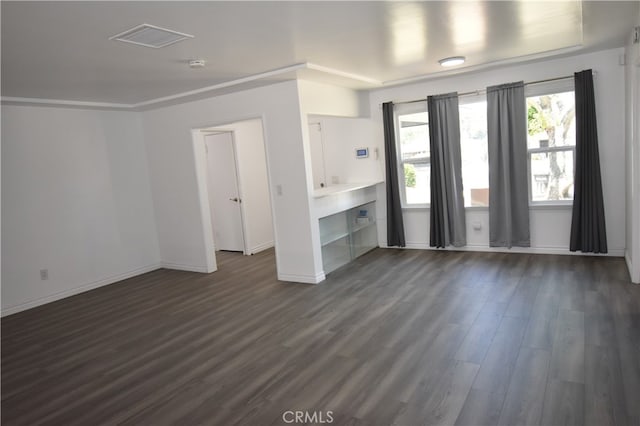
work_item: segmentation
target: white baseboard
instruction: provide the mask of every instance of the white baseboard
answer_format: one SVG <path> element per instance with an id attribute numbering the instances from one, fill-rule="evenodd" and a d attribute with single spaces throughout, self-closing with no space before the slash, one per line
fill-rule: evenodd
<path id="1" fill-rule="evenodd" d="M 325 280 L 325 276 L 324 271 L 314 276 L 304 275 L 282 274 L 278 273 L 278 280 L 283 281 L 300 283 L 309 284 L 317 284 Z"/>
<path id="2" fill-rule="evenodd" d="M 265 243 L 259 244 L 250 249 L 250 254 L 255 254 L 268 249 L 274 247 L 274 241 L 270 241 Z"/>
<path id="3" fill-rule="evenodd" d="M 568 247 L 512 247 L 511 249 L 504 247 L 490 247 L 483 245 L 469 245 L 462 247 L 456 247 L 438 248 L 430 247 L 428 243 L 414 243 L 408 242 L 404 248 L 409 249 L 436 250 L 459 251 L 487 252 L 510 253 L 533 254 L 575 255 L 586 256 L 598 256 L 621 257 L 625 257 L 625 248 L 619 248 L 609 249 L 607 254 L 601 254 L 577 252 L 571 252 Z M 390 247 L 386 246 L 386 242 L 381 242 L 380 247 L 387 248 L 400 248 L 398 247 Z"/>
<path id="4" fill-rule="evenodd" d="M 18 305 L 2 308 L 0 315 L 2 317 L 13 314 L 42 305 L 72 296 L 81 293 L 139 275 L 161 268 L 160 263 L 156 263 L 144 267 L 135 269 L 130 271 L 108 277 L 70 289 L 44 297 L 32 300 Z"/>
<path id="5" fill-rule="evenodd" d="M 209 273 L 209 272 L 206 266 L 198 266 L 181 264 L 169 262 L 162 261 L 160 265 L 162 268 L 175 270 L 204 273 Z"/>

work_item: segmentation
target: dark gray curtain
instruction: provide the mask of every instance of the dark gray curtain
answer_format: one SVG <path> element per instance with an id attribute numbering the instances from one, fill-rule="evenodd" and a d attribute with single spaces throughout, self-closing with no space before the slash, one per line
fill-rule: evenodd
<path id="1" fill-rule="evenodd" d="M 431 177 L 430 226 L 430 247 L 444 247 L 451 245 L 457 247 L 466 246 L 466 229 L 461 167 L 460 133 L 458 100 L 457 93 L 427 97 L 429 124 Z"/>
<path id="2" fill-rule="evenodd" d="M 495 247 L 530 246 L 527 164 L 527 140 L 526 105 L 523 82 L 487 87 L 489 186 L 489 204 L 490 246 Z"/>
<path id="3" fill-rule="evenodd" d="M 397 161 L 393 107 L 391 102 L 383 103 L 383 117 L 385 148 L 386 193 L 387 201 L 387 245 L 405 247 L 405 238 L 400 197 L 400 191 L 397 166 Z"/>
<path id="4" fill-rule="evenodd" d="M 574 195 L 570 241 L 570 251 L 577 251 L 599 253 L 607 253 L 607 242 L 598 145 L 597 128 L 592 70 L 586 70 L 574 74 L 575 87 L 576 127 L 576 151 L 574 185 Z"/>

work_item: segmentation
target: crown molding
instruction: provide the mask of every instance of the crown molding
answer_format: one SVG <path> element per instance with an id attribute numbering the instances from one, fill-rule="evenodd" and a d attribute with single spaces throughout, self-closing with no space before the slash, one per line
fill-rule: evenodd
<path id="1" fill-rule="evenodd" d="M 254 74 L 238 79 L 228 81 L 214 85 L 208 86 L 202 88 L 180 93 L 173 95 L 153 99 L 131 105 L 131 108 L 138 108 L 151 106 L 155 104 L 161 103 L 208 92 L 239 85 L 253 81 L 264 79 L 281 75 L 307 68 L 307 63 L 299 63 L 284 67 L 256 74 Z"/>
<path id="2" fill-rule="evenodd" d="M 553 57 L 559 57 L 575 53 L 583 49 L 583 45 L 575 45 L 565 48 L 559 49 L 495 61 L 464 67 L 460 67 L 445 71 L 393 80 L 383 81 L 381 86 L 394 86 L 407 84 L 416 82 L 444 78 L 456 75 L 469 73 L 492 69 L 498 67 L 525 63 Z"/>
<path id="3" fill-rule="evenodd" d="M 343 77 L 352 80 L 375 85 L 379 86 L 383 84 L 381 81 L 365 76 L 339 70 L 333 68 L 327 67 L 317 64 L 306 62 L 306 69 L 322 72 L 331 75 L 339 77 Z"/>
<path id="4" fill-rule="evenodd" d="M 171 95 L 131 104 L 53 99 L 14 97 L 2 96 L 0 100 L 3 104 L 20 105 L 55 106 L 63 106 L 102 109 L 135 110 L 151 107 L 155 105 L 177 100 L 222 89 L 240 85 L 251 82 L 285 75 L 307 69 L 364 83 L 380 86 L 381 82 L 372 78 L 335 69 L 312 63 L 298 63 L 225 82 Z"/>
<path id="5" fill-rule="evenodd" d="M 18 105 L 61 106 L 84 108 L 125 110 L 134 110 L 149 109 L 157 105 L 219 90 L 236 86 L 240 86 L 247 83 L 276 77 L 305 70 L 315 71 L 328 75 L 342 78 L 369 85 L 369 89 L 407 84 L 416 82 L 448 77 L 455 75 L 480 71 L 502 66 L 529 62 L 552 57 L 559 57 L 569 55 L 582 49 L 583 45 L 576 45 L 566 48 L 560 49 L 472 66 L 464 67 L 446 71 L 394 80 L 382 81 L 366 76 L 352 73 L 309 62 L 297 63 L 283 67 L 212 85 L 193 90 L 131 104 L 34 98 L 14 97 L 0 97 L 2 104 Z"/>
<path id="6" fill-rule="evenodd" d="M 131 109 L 134 105 L 128 104 L 100 102 L 84 101 L 38 98 L 10 97 L 2 96 L 0 99 L 2 104 L 25 105 L 52 106 L 63 106 L 108 109 Z"/>

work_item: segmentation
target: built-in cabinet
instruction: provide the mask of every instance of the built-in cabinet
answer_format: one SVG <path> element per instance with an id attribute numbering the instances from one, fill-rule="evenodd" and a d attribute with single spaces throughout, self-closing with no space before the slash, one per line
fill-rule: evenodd
<path id="1" fill-rule="evenodd" d="M 319 219 L 324 272 L 328 273 L 373 249 L 378 246 L 375 216 L 375 201 Z"/>
<path id="2" fill-rule="evenodd" d="M 316 194 L 316 211 L 318 218 L 324 274 L 329 273 L 378 246 L 376 219 L 375 184 L 363 184 L 361 185 L 347 185 L 325 188 Z"/>

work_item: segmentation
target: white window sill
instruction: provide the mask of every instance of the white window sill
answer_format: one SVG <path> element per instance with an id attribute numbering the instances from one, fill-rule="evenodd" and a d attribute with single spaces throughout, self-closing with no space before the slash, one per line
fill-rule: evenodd
<path id="1" fill-rule="evenodd" d="M 430 210 L 430 205 L 405 205 L 400 208 L 403 210 Z"/>
<path id="2" fill-rule="evenodd" d="M 554 203 L 541 203 L 529 204 L 529 209 L 532 210 L 571 210 L 573 205 L 572 201 L 568 202 Z"/>
<path id="3" fill-rule="evenodd" d="M 530 210 L 572 210 L 572 202 L 570 203 L 560 203 L 554 204 L 550 203 L 530 204 L 529 207 Z M 430 210 L 430 205 L 419 205 L 417 206 L 403 206 L 400 208 L 404 211 L 409 211 Z M 490 207 L 486 206 L 467 206 L 464 211 L 488 211 Z"/>
<path id="4" fill-rule="evenodd" d="M 416 210 L 430 210 L 430 205 L 421 205 L 417 206 L 402 206 L 402 210 L 409 210 L 407 211 Z M 466 208 L 465 206 L 465 211 L 488 211 L 488 207 L 486 206 L 467 206 Z"/>

